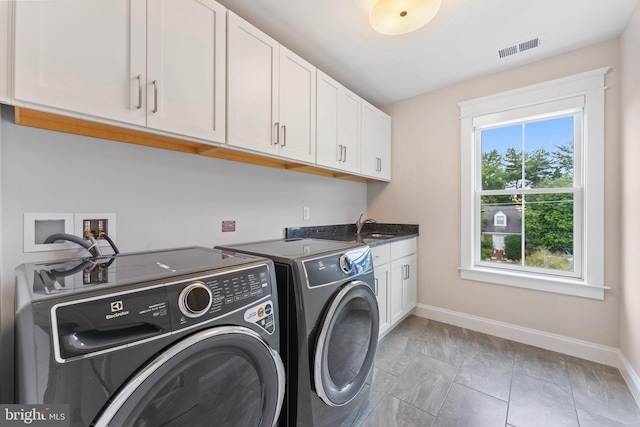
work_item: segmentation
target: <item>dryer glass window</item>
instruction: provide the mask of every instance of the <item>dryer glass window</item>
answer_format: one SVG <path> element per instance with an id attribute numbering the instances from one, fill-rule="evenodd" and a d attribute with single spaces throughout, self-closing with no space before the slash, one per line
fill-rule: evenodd
<path id="1" fill-rule="evenodd" d="M 331 406 L 342 406 L 354 399 L 362 388 L 373 367 L 379 327 L 379 316 L 376 296 L 366 283 L 358 281 L 344 286 L 336 295 L 331 302 L 324 318 L 315 352 L 314 373 L 316 392 L 325 403 Z"/>
<path id="2" fill-rule="evenodd" d="M 328 370 L 332 380 L 339 387 L 344 387 L 351 384 L 362 368 L 371 340 L 371 327 L 372 323 L 371 314 L 368 304 L 360 299 L 355 299 L 347 303 L 339 313 L 329 341 L 328 356 Z"/>

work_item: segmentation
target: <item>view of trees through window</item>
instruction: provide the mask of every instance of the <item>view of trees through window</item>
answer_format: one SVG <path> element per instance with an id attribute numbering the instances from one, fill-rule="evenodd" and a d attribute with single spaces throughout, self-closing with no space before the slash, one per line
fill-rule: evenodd
<path id="1" fill-rule="evenodd" d="M 568 271 L 574 271 L 574 139 L 574 115 L 487 129 L 479 131 L 481 150 L 481 192 L 480 215 L 481 227 L 480 258 L 484 261 Z M 499 214 L 498 222 L 494 219 Z"/>

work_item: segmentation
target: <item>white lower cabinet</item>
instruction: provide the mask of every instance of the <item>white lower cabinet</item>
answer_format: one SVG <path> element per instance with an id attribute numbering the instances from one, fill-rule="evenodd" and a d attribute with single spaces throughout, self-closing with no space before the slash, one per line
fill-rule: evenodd
<path id="1" fill-rule="evenodd" d="M 380 324 L 379 337 L 381 338 L 392 328 L 407 316 L 417 306 L 417 238 L 411 238 L 386 244 L 379 244 L 371 249 L 374 267 L 376 283 L 376 295 L 378 300 L 380 315 Z"/>
<path id="2" fill-rule="evenodd" d="M 379 331 L 380 337 L 390 329 L 391 323 L 391 318 L 389 306 L 390 284 L 390 268 L 389 264 L 383 264 L 383 265 L 375 267 L 375 282 L 376 288 L 375 288 L 379 309 Z"/>

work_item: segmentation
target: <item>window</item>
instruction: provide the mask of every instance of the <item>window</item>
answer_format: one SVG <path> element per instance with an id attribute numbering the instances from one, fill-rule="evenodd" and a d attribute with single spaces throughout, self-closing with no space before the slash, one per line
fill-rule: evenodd
<path id="1" fill-rule="evenodd" d="M 462 207 L 461 278 L 602 299 L 604 287 L 604 228 L 603 217 L 604 181 L 604 77 L 609 68 L 606 68 L 487 97 L 461 103 Z"/>

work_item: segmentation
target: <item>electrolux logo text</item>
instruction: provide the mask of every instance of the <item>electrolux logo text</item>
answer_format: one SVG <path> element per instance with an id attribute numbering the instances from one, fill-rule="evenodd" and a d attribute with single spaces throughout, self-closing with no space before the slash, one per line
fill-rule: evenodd
<path id="1" fill-rule="evenodd" d="M 117 300 L 119 301 L 114 301 L 110 303 L 110 307 L 113 314 L 109 314 L 105 315 L 106 320 L 117 318 L 123 316 L 129 315 L 129 311 L 125 310 L 124 309 L 124 305 L 122 300 Z"/>
<path id="2" fill-rule="evenodd" d="M 18 404 L 0 405 L 0 427 L 21 426 L 54 427 L 69 427 L 69 405 L 40 405 Z"/>

